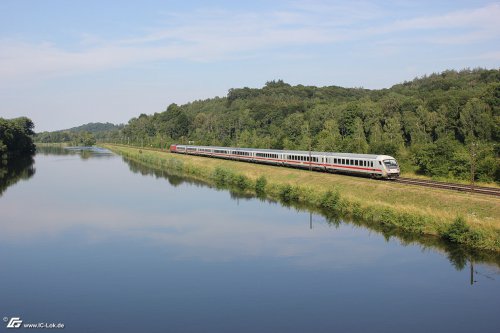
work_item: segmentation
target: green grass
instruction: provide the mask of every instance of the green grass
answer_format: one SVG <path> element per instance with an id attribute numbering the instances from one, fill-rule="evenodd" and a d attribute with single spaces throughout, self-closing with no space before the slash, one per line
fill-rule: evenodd
<path id="1" fill-rule="evenodd" d="M 367 223 L 379 225 L 418 235 L 432 235 L 476 248 L 500 251 L 500 199 L 478 194 L 457 192 L 406 185 L 392 182 L 273 166 L 178 154 L 120 146 L 104 145 L 109 149 L 153 167 L 171 170 L 208 182 L 216 186 L 259 195 L 280 201 L 286 204 L 303 204 L 323 211 L 326 215 L 339 216 L 345 218 L 361 219 Z M 457 218 L 462 219 L 468 228 L 465 237 L 450 237 L 450 225 L 456 222 Z"/>

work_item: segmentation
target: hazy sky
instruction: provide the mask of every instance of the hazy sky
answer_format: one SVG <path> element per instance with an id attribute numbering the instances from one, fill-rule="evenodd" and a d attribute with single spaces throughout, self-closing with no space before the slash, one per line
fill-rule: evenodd
<path id="1" fill-rule="evenodd" d="M 486 1 L 408 1 L 256 1 L 134 1 L 0 0 L 0 117 L 9 118 L 25 115 L 35 120 L 36 131 L 63 129 L 95 121 L 122 123 L 141 113 L 161 112 L 171 103 L 182 104 L 193 100 L 226 95 L 229 87 L 262 87 L 268 80 L 281 79 L 291 84 L 377 88 L 383 88 L 422 75 L 444 70 L 480 67 L 500 68 L 500 2 Z"/>

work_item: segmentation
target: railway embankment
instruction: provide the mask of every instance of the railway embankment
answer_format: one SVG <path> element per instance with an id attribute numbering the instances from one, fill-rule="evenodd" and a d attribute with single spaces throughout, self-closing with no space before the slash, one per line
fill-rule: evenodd
<path id="1" fill-rule="evenodd" d="M 218 187 L 226 187 L 232 190 L 280 201 L 286 204 L 304 205 L 321 211 L 328 216 L 341 219 L 361 220 L 378 228 L 387 228 L 415 235 L 430 235 L 473 248 L 500 252 L 500 198 L 475 193 L 459 192 L 436 188 L 430 188 L 400 183 L 303 170 L 179 154 L 115 145 L 103 145 L 113 151 L 150 167 L 198 179 Z"/>

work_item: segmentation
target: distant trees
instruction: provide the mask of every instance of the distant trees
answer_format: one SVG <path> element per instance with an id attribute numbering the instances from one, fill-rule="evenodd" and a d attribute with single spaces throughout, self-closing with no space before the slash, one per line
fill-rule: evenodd
<path id="1" fill-rule="evenodd" d="M 124 125 L 116 125 L 109 123 L 90 123 L 65 130 L 50 132 L 45 132 L 37 133 L 34 137 L 34 142 L 49 143 L 67 143 L 77 145 L 84 143 L 83 137 L 86 137 L 88 145 L 94 144 L 98 141 L 116 141 L 120 139 L 121 135 L 121 131 L 124 127 Z M 88 141 L 91 136 L 93 140 Z M 145 114 L 144 117 L 148 117 Z"/>

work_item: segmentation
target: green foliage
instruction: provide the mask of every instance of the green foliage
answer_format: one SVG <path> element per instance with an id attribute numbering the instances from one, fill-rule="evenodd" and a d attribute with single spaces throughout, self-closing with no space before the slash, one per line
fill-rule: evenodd
<path id="1" fill-rule="evenodd" d="M 238 189 L 242 191 L 243 191 L 249 188 L 251 185 L 250 181 L 246 176 L 239 174 L 234 177 L 234 184 L 236 187 Z"/>
<path id="2" fill-rule="evenodd" d="M 294 186 L 287 184 L 285 185 L 280 186 L 279 191 L 279 196 L 281 200 L 285 203 L 289 203 L 296 202 L 299 200 L 299 189 Z"/>
<path id="3" fill-rule="evenodd" d="M 449 227 L 445 233 L 445 237 L 451 241 L 454 242 L 461 243 L 465 241 L 468 236 L 470 232 L 470 228 L 466 223 L 464 218 L 462 217 L 457 217 L 455 220 Z"/>
<path id="4" fill-rule="evenodd" d="M 339 191 L 335 190 L 333 191 L 327 191 L 322 197 L 320 202 L 320 206 L 325 209 L 333 211 L 337 210 L 340 207 L 338 207 L 340 200 L 340 196 Z"/>
<path id="5" fill-rule="evenodd" d="M 266 192 L 267 180 L 264 176 L 260 176 L 256 181 L 255 188 L 256 194 L 260 196 L 264 195 Z"/>
<path id="6" fill-rule="evenodd" d="M 215 167 L 213 174 L 212 173 L 212 178 L 217 186 L 220 187 L 224 187 L 229 185 L 233 176 L 232 172 L 228 170 L 223 168 L 217 167 L 216 169 Z"/>
<path id="7" fill-rule="evenodd" d="M 500 76 L 498 69 L 466 69 L 461 71 L 446 71 L 419 78 L 381 90 L 336 87 L 292 86 L 280 80 L 269 81 L 260 89 L 246 87 L 229 90 L 227 97 L 195 101 L 182 105 L 171 104 L 163 111 L 149 115 L 143 114 L 131 119 L 125 127 L 108 132 L 106 137 L 93 134 L 99 140 L 165 149 L 170 143 L 184 143 L 193 142 L 198 145 L 220 145 L 246 147 L 308 150 L 310 146 L 315 150 L 383 154 L 394 156 L 399 160 L 404 172 L 410 169 L 429 176 L 467 179 L 471 179 L 471 163 L 476 165 L 475 179 L 500 182 L 498 163 L 500 151 Z M 49 135 L 42 133 L 37 136 L 37 140 L 74 141 L 73 132 L 63 131 Z M 474 157 L 468 148 L 469 142 L 477 142 L 485 148 Z"/>
<path id="8" fill-rule="evenodd" d="M 8 120 L 6 119 L 0 118 L 0 160 L 5 161 L 13 157 L 24 156 L 31 156 L 35 151 L 35 146 L 32 139 L 34 126 L 33 122 L 29 118 L 23 117 Z"/>
<path id="9" fill-rule="evenodd" d="M 45 132 L 37 133 L 34 138 L 35 142 L 46 143 L 66 143 L 83 144 L 80 139 L 84 133 L 88 133 L 97 140 L 102 141 L 111 141 L 118 142 L 120 136 L 120 132 L 124 127 L 124 125 L 116 125 L 109 123 L 90 123 L 64 130 L 49 132 Z M 86 144 L 90 146 L 94 144 Z"/>
<path id="10" fill-rule="evenodd" d="M 481 245 L 485 240 L 485 234 L 480 230 L 474 230 L 468 225 L 463 217 L 459 216 L 455 220 L 452 224 L 449 225 L 448 229 L 444 232 L 442 236 L 452 242 L 457 243 L 471 245 Z"/>

